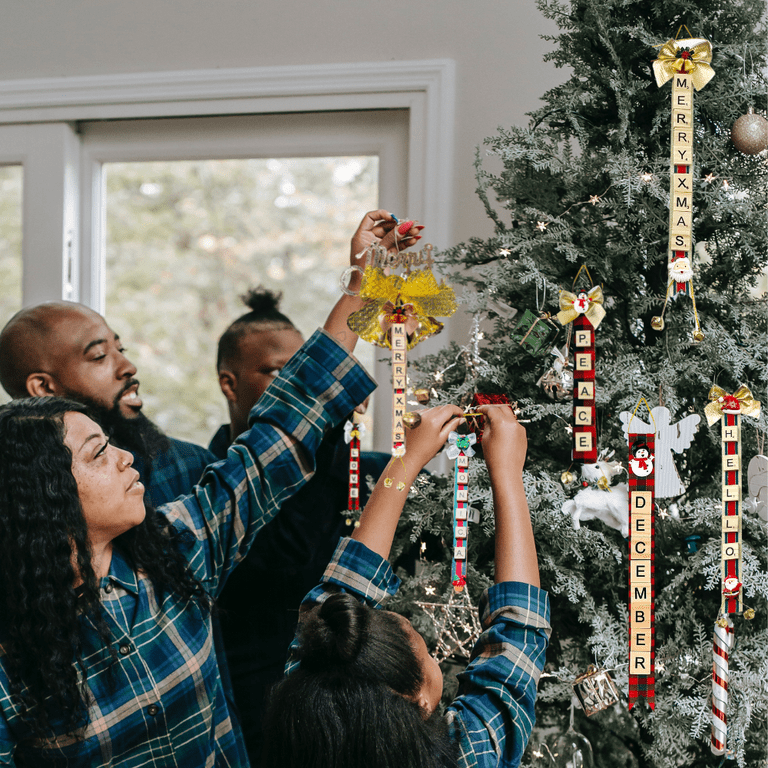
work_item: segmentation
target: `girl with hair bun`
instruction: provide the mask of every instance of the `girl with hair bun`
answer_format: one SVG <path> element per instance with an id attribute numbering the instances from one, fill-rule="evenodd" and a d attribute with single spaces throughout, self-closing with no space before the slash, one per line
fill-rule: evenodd
<path id="1" fill-rule="evenodd" d="M 420 635 L 405 618 L 380 608 L 383 600 L 397 591 L 399 582 L 386 560 L 407 495 L 381 477 L 351 538 L 341 540 L 320 584 L 302 602 L 299 628 L 283 680 L 272 691 L 264 724 L 265 742 L 261 768 L 432 768 L 518 766 L 533 726 L 537 682 L 543 666 L 550 632 L 548 595 L 540 589 L 536 551 L 522 477 L 527 435 L 508 406 L 480 406 L 486 419 L 482 448 L 491 478 L 495 519 L 495 584 L 484 592 L 479 607 L 483 629 L 466 670 L 460 676 L 461 690 L 443 716 L 437 711 L 442 694 L 442 674 Z M 422 412 L 421 424 L 407 433 L 406 477 L 413 479 L 445 441 L 463 415 L 457 406 L 443 406 Z"/>

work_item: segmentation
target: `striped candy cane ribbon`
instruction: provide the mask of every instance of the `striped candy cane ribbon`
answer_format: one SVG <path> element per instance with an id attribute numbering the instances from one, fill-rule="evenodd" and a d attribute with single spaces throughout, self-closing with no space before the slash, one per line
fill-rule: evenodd
<path id="1" fill-rule="evenodd" d="M 714 630 L 713 659 L 712 717 L 711 724 L 711 752 L 716 755 L 723 755 L 726 750 L 727 718 L 726 713 L 728 694 L 728 674 L 729 654 L 734 644 L 734 632 L 733 623 L 730 618 L 726 617 L 716 622 Z"/>
<path id="2" fill-rule="evenodd" d="M 448 459 L 455 459 L 454 478 L 453 553 L 451 571 L 452 584 L 456 593 L 462 592 L 466 584 L 467 572 L 466 567 L 469 505 L 468 500 L 468 459 L 476 453 L 472 447 L 477 442 L 475 433 L 460 435 L 456 432 L 451 432 L 448 439 L 450 444 L 446 452 Z"/>

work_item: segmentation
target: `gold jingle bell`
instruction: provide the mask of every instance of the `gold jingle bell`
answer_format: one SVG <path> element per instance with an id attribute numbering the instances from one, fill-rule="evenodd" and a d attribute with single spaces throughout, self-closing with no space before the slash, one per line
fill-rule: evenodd
<path id="1" fill-rule="evenodd" d="M 745 619 L 747 620 L 751 620 L 755 618 L 756 613 L 754 609 L 752 608 L 747 608 L 743 613 Z"/>
<path id="2" fill-rule="evenodd" d="M 664 329 L 665 323 L 663 317 L 659 316 L 653 316 L 651 320 L 651 327 L 655 330 L 660 332 Z"/>
<path id="3" fill-rule="evenodd" d="M 413 394 L 416 400 L 420 404 L 425 405 L 429 403 L 430 398 L 430 394 L 429 389 L 421 388 L 414 390 Z"/>
<path id="4" fill-rule="evenodd" d="M 698 329 L 693 332 L 693 338 L 694 342 L 698 343 L 704 340 L 705 336 L 703 332 Z"/>
<path id="5" fill-rule="evenodd" d="M 570 485 L 575 482 L 575 474 L 569 471 L 564 471 L 561 475 L 560 479 L 562 484 L 566 486 Z"/>
<path id="6" fill-rule="evenodd" d="M 406 426 L 410 429 L 414 429 L 420 425 L 421 421 L 421 415 L 417 412 L 406 412 L 403 417 L 403 421 Z"/>
<path id="7" fill-rule="evenodd" d="M 727 628 L 728 626 L 728 622 L 726 618 L 718 618 L 716 622 L 717 625 L 722 628 Z"/>

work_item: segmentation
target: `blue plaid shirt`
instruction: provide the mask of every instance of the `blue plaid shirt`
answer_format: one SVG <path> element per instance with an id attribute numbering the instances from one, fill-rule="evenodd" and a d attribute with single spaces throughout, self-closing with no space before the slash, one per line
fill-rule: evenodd
<path id="1" fill-rule="evenodd" d="M 188 495 L 199 481 L 206 467 L 218 460 L 211 451 L 199 445 L 169 437 L 170 444 L 168 449 L 159 453 L 153 459 L 148 473 L 144 460 L 134 455 L 133 467 L 139 472 L 153 507 L 157 508 L 183 495 Z"/>
<path id="2" fill-rule="evenodd" d="M 95 766 L 191 768 L 248 766 L 242 745 L 236 738 L 222 688 L 212 641 L 211 617 L 172 593 L 159 598 L 150 581 L 115 548 L 109 574 L 101 583 L 104 614 L 113 634 L 118 659 L 111 663 L 87 617 L 83 617 L 82 641 L 90 702 L 88 724 L 81 742 L 58 731 L 56 738 L 41 744 L 35 741 L 21 719 L 17 701 L 11 697 L 0 645 L 0 765 L 11 765 L 15 754 L 22 764 L 76 767 Z M 307 480 L 313 469 L 313 458 L 326 428 L 340 421 L 375 388 L 365 370 L 323 331 L 317 332 L 287 364 L 250 414 L 255 427 L 230 448 L 226 460 L 209 467 L 193 494 L 160 509 L 178 531 L 192 533 L 183 550 L 191 569 L 212 597 L 217 597 L 230 571 L 243 559 L 259 530 L 277 513 L 283 500 Z"/>
<path id="3" fill-rule="evenodd" d="M 543 667 L 550 633 L 548 594 L 535 586 L 518 582 L 503 582 L 484 591 L 479 607 L 483 631 L 473 651 L 471 661 L 459 678 L 461 685 L 458 695 L 447 710 L 446 716 L 460 747 L 459 765 L 463 768 L 514 768 L 519 765 L 535 721 L 534 712 L 538 680 Z M 357 541 L 349 538 L 341 541 L 323 576 L 321 584 L 308 594 L 301 606 L 302 615 L 339 589 L 355 595 L 372 607 L 379 608 L 386 597 L 395 594 L 400 585 L 388 562 Z M 298 666 L 298 643 L 295 639 L 286 669 L 288 674 Z"/>

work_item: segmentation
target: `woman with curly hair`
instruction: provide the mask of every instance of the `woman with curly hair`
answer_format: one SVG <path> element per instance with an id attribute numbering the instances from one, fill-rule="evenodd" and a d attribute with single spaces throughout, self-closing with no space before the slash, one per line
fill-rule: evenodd
<path id="1" fill-rule="evenodd" d="M 375 384 L 349 353 L 357 337 L 346 329 L 346 318 L 361 302 L 345 295 L 331 312 L 324 330 L 317 331 L 291 359 L 250 413 L 250 429 L 232 444 L 225 460 L 209 466 L 192 493 L 154 511 L 144 504 L 144 491 L 130 453 L 114 446 L 83 405 L 56 397 L 18 400 L 0 408 L 0 766 L 180 766 L 249 766 L 226 702 L 213 645 L 211 607 L 231 571 L 245 556 L 257 533 L 311 474 L 317 449 L 325 431 L 338 423 L 369 395 Z M 356 239 L 382 238 L 383 245 L 393 247 L 395 220 L 385 211 L 373 211 L 362 220 Z"/>
<path id="2" fill-rule="evenodd" d="M 550 634 L 548 594 L 540 590 L 536 551 L 522 477 L 527 442 L 525 432 L 508 406 L 480 406 L 486 420 L 482 446 L 491 479 L 495 520 L 495 584 L 485 592 L 479 606 L 483 629 L 466 670 L 459 675 L 462 688 L 443 716 L 438 710 L 442 692 L 442 674 L 420 635 L 404 617 L 378 608 L 383 600 L 397 591 L 399 581 L 386 561 L 406 496 L 381 477 L 351 538 L 341 540 L 320 584 L 304 600 L 286 677 L 272 691 L 264 724 L 265 746 L 261 768 L 455 768 L 513 768 L 519 765 L 533 725 L 536 688 Z M 443 406 L 422 413 L 421 424 L 407 433 L 407 450 L 404 459 L 408 479 L 413 479 L 446 439 L 462 413 L 456 406 Z"/>

